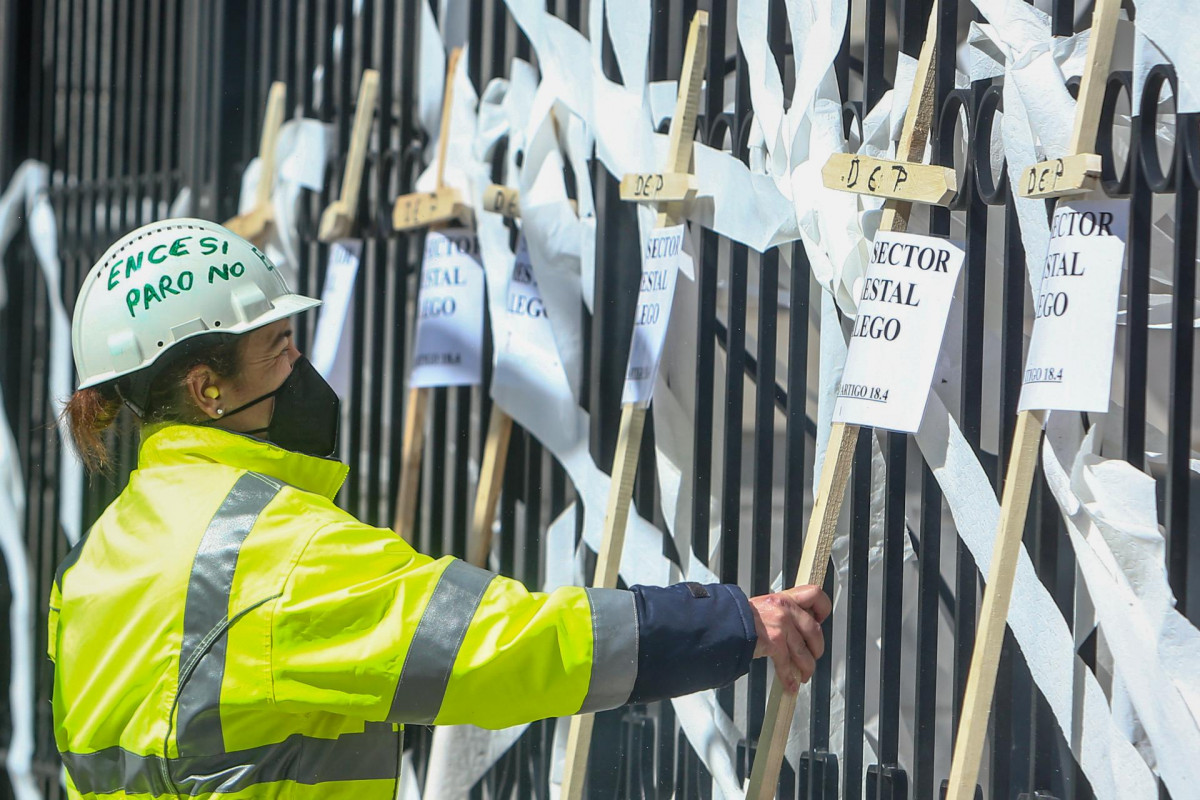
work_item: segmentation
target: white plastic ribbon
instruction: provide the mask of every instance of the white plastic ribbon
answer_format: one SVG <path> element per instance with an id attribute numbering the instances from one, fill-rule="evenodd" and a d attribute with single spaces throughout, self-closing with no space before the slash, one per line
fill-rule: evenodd
<path id="1" fill-rule="evenodd" d="M 1094 605 L 1096 617 L 1115 662 L 1125 676 L 1124 691 L 1153 752 L 1157 770 L 1174 796 L 1185 796 L 1200 783 L 1200 725 L 1200 633 L 1175 608 L 1165 573 L 1165 542 L 1158 526 L 1154 480 L 1126 462 L 1102 458 L 1097 454 L 1099 438 L 1096 425 L 1084 437 L 1078 414 L 1055 411 L 1048 416 L 1043 460 L 1047 481 L 1063 515 L 1082 578 Z"/>
<path id="2" fill-rule="evenodd" d="M 17 800 L 40 800 L 41 796 L 31 769 L 35 748 L 34 700 L 36 693 L 34 678 L 34 611 L 29 560 L 24 541 L 25 488 L 14 438 L 6 415 L 0 415 L 0 546 L 9 578 L 10 592 L 9 620 L 10 652 L 10 684 L 8 688 L 11 728 L 5 766 Z M 19 228 L 22 215 L 28 215 L 32 196 L 45 190 L 47 170 L 44 165 L 27 160 L 15 171 L 9 186 L 0 198 L 0 257 L 4 253 Z M 7 305 L 7 291 L 0 293 L 0 307 Z"/>

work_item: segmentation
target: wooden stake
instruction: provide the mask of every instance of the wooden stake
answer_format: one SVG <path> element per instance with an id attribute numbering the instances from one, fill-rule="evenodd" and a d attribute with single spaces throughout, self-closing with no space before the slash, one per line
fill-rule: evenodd
<path id="1" fill-rule="evenodd" d="M 408 390 L 405 404 L 400 486 L 398 490 L 395 519 L 393 528 L 402 538 L 411 543 L 416 539 L 413 527 L 418 496 L 419 480 L 422 459 L 425 422 L 430 391 L 426 388 L 414 387 Z"/>
<path id="2" fill-rule="evenodd" d="M 319 241 L 327 243 L 350 236 L 355 220 L 368 141 L 377 98 L 379 75 L 375 69 L 365 69 L 361 77 L 356 110 L 339 198 L 327 207 L 321 217 L 318 236 Z"/>
<path id="3" fill-rule="evenodd" d="M 975 793 L 1005 629 L 1038 454 L 1042 428 L 1042 412 L 1030 410 L 1019 412 L 1003 490 L 999 523 L 985 589 L 948 782 L 947 800 L 973 800 Z M 1062 161 L 1069 162 L 1081 155 L 1099 158 L 1088 152 L 1093 149 L 1110 65 L 1121 0 L 1097 0 L 1094 10 L 1092 31 L 1075 115 L 1070 154 Z M 1058 196 L 1088 192 L 1092 182 L 1084 178 L 1057 182 L 1053 193 L 1025 195 L 1029 196 Z M 1044 162 L 1029 169 L 1036 170 L 1055 162 Z"/>
<path id="4" fill-rule="evenodd" d="M 270 234 L 274 221 L 271 193 L 275 170 L 275 151 L 279 130 L 283 121 L 287 84 L 277 81 L 270 86 L 264 117 L 259 154 L 261 167 L 253 206 L 250 210 L 225 222 L 223 226 L 261 248 Z"/>
<path id="5" fill-rule="evenodd" d="M 513 424 L 512 418 L 493 400 L 484 453 L 475 501 L 469 545 L 469 561 L 476 566 L 486 567 L 488 556 L 491 550 L 492 530 L 501 489 Z"/>
<path id="6" fill-rule="evenodd" d="M 616 586 L 646 413 L 645 405 L 623 404 L 602 540 L 593 586 L 600 588 L 612 588 Z M 669 145 L 664 174 L 690 172 L 694 147 L 693 143 L 700 92 L 706 62 L 708 17 L 706 12 L 697 10 L 690 24 L 676 105 L 669 131 Z M 580 800 L 584 792 L 586 771 L 594 718 L 591 713 L 571 717 L 562 787 L 562 800 Z M 668 202 L 660 202 L 656 226 L 662 228 L 678 224 L 682 218 L 684 202 L 674 198 Z"/>
<path id="7" fill-rule="evenodd" d="M 394 528 L 400 536 L 411 543 L 415 538 L 414 525 L 421 464 L 425 423 L 430 389 L 422 387 L 410 387 L 406 397 L 400 483 L 398 490 Z M 445 158 L 451 122 L 454 80 L 462 50 L 456 47 L 450 54 L 448 59 L 437 153 L 436 186 L 435 195 L 445 190 L 444 181 Z M 397 199 L 397 208 L 405 197 Z"/>
<path id="8" fill-rule="evenodd" d="M 823 585 L 853 459 L 859 427 L 842 423 L 833 423 L 808 529 L 794 585 Z M 776 675 L 772 680 L 765 716 L 746 796 L 758 800 L 770 800 L 775 796 L 787 738 L 795 710 L 796 694 L 787 691 Z M 934 73 L 933 68 L 936 52 L 936 4 L 930 15 L 926 38 L 922 48 L 897 153 L 905 162 L 916 163 L 922 158 L 933 118 Z M 906 231 L 911 208 L 911 202 L 887 200 L 879 230 Z"/>
<path id="9" fill-rule="evenodd" d="M 513 420 L 497 403 L 493 401 L 476 495 L 468 547 L 469 561 L 477 566 L 486 567 L 491 548 L 493 527 L 506 465 L 513 424 Z M 511 219 L 520 218 L 519 190 L 499 184 L 490 184 L 481 198 L 481 207 Z"/>

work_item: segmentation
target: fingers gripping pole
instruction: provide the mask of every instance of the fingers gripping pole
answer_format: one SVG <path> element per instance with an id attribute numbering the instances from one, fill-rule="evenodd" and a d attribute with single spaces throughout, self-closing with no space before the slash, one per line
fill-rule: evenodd
<path id="1" fill-rule="evenodd" d="M 833 544 L 859 430 L 857 426 L 833 423 L 799 567 L 794 585 L 822 585 Z M 774 797 L 788 736 L 796 705 L 796 694 L 787 691 L 776 675 L 772 681 L 763 724 L 746 796 L 755 800 L 770 800 Z M 897 151 L 898 158 L 911 162 L 919 162 L 923 156 L 933 118 L 934 70 L 937 16 L 935 4 L 931 11 Z M 885 204 L 880 229 L 890 231 L 906 231 L 912 203 L 890 200 Z"/>
<path id="2" fill-rule="evenodd" d="M 601 546 L 593 586 L 612 589 L 616 586 L 647 407 L 625 403 L 622 413 Z M 693 142 L 701 87 L 706 62 L 708 14 L 697 10 L 690 24 L 677 100 L 668 135 L 669 144 L 665 172 L 690 172 L 694 148 Z M 581 800 L 584 792 L 586 770 L 594 716 L 589 714 L 571 717 L 562 789 L 563 800 Z M 656 224 L 659 228 L 678 224 L 682 217 L 683 203 L 677 202 L 660 203 Z"/>
<path id="3" fill-rule="evenodd" d="M 853 459 L 859 427 L 834 422 L 822 468 L 820 481 L 796 578 L 795 585 L 823 585 Z M 747 796 L 756 800 L 769 800 L 774 797 L 787 739 L 796 704 L 796 694 L 787 691 L 776 675 L 772 681 L 765 717 L 751 774 Z"/>

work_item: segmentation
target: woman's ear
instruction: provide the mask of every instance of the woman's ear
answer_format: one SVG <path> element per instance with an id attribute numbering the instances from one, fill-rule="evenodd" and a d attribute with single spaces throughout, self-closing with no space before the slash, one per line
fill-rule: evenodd
<path id="1" fill-rule="evenodd" d="M 204 415 L 213 420 L 220 419 L 225 412 L 224 403 L 220 388 L 217 382 L 217 376 L 206 365 L 198 365 L 188 372 L 185 381 L 188 397 Z"/>

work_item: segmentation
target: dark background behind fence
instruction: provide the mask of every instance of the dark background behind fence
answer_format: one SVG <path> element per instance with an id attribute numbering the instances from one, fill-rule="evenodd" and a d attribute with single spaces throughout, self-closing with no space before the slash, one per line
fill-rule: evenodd
<path id="1" fill-rule="evenodd" d="M 0 0 L 0 180 L 27 158 L 48 163 L 64 268 L 62 299 L 70 314 L 81 276 L 111 241 L 138 225 L 163 217 L 181 188 L 191 189 L 194 215 L 223 221 L 235 213 L 241 171 L 256 153 L 266 91 L 273 79 L 287 82 L 287 114 L 334 123 L 339 155 L 346 151 L 359 72 L 366 66 L 381 71 L 380 104 L 369 147 L 358 225 L 367 242 L 356 290 L 350 428 L 343 433 L 354 471 L 339 501 L 369 523 L 389 525 L 396 493 L 406 353 L 421 240 L 390 232 L 390 202 L 412 188 L 424 139 L 415 119 L 419 8 L 415 0 L 178 0 Z M 970 656 L 981 578 L 944 518 L 940 491 L 906 435 L 885 434 L 881 440 L 887 471 L 882 606 L 882 664 L 868 665 L 866 635 L 871 436 L 861 436 L 851 488 L 849 603 L 825 627 L 830 641 L 842 639 L 846 658 L 845 751 L 840 761 L 829 753 L 829 658 L 815 677 L 810 749 L 799 777 L 784 766 L 787 797 L 854 797 L 933 798 L 945 776 L 933 764 L 952 742 L 934 735 L 935 700 L 952 692 L 955 718 Z M 807 401 L 817 365 L 810 355 L 810 305 L 820 303 L 800 244 L 759 255 L 706 230 L 701 237 L 693 479 L 694 549 L 708 552 L 709 494 L 717 499 L 723 541 L 712 564 L 721 577 L 761 594 L 779 567 L 794 576 L 811 496 L 816 407 Z M 1133 197 L 1127 274 L 1128 324 L 1120 330 L 1129 354 L 1123 402 L 1125 458 L 1145 470 L 1147 361 L 1149 357 L 1171 359 L 1167 463 L 1156 467 L 1171 586 L 1190 620 L 1200 619 L 1196 556 L 1187 546 L 1196 513 L 1188 459 L 1192 425 L 1193 299 L 1200 142 L 1195 118 L 1178 118 L 1179 144 L 1161 165 L 1152 136 L 1158 97 L 1129 98 L 1129 75 L 1112 75 L 1108 110 L 1133 107 L 1131 156 L 1114 164 L 1111 136 L 1100 133 L 1109 193 Z M 993 180 L 987 150 L 1000 94 L 988 81 L 955 91 L 951 58 L 938 65 L 934 158 L 952 162 L 956 120 L 965 113 L 965 188 L 952 213 L 965 224 L 964 324 L 959 347 L 964 378 L 956 418 L 998 487 L 1008 449 L 1023 360 L 1024 257 L 1008 183 Z M 24 526 L 37 610 L 36 652 L 45 653 L 45 603 L 55 567 L 67 551 L 56 500 L 60 456 L 46 381 L 50 326 L 45 284 L 23 231 L 4 258 L 9 303 L 0 313 L 0 381 L 29 496 Z M 592 415 L 592 455 L 602 467 L 611 464 L 636 287 L 637 241 L 634 212 L 619 201 L 616 181 L 593 162 L 598 222 L 595 318 L 585 313 L 585 402 Z M 987 796 L 1010 799 L 1037 790 L 1061 800 L 1091 796 L 1009 635 L 999 675 Z M 589 773 L 591 797 L 706 797 L 705 773 L 664 702 L 601 714 Z M 465 554 L 469 504 L 490 401 L 477 389 L 436 390 L 432 402 L 418 543 L 426 552 Z M 537 586 L 542 579 L 541 536 L 574 495 L 564 471 L 518 428 L 512 440 L 501 506 L 501 570 Z M 857 0 L 837 64 L 849 125 L 887 91 L 898 48 L 916 57 L 932 0 Z M 707 87 L 697 137 L 748 159 L 749 77 L 734 38 L 735 4 L 712 0 L 698 4 L 712 12 Z M 500 1 L 468 3 L 469 75 L 478 90 L 532 50 Z M 1069 621 L 1074 595 L 1073 557 L 1053 498 L 1037 487 L 1025 535 L 1030 556 Z M 553 726 L 536 723 L 473 791 L 476 797 L 546 797 Z M 694 0 L 654 0 L 650 80 L 676 78 Z M 321 210 L 336 196 L 343 165 L 331 162 L 324 192 L 303 195 L 299 291 L 319 293 L 328 252 L 314 237 Z M 1146 310 L 1151 260 L 1173 263 L 1176 299 L 1170 353 L 1149 353 Z M 50 712 L 51 664 L 38 659 L 37 770 L 46 797 L 62 797 Z M 900 674 L 904 538 L 920 555 L 914 670 Z M 754 735 L 760 727 L 768 673 L 761 663 L 720 701 Z M 116 475 L 87 485 L 83 526 L 89 525 L 119 489 L 136 459 L 127 420 Z M 939 0 L 939 52 L 950 53 L 977 11 L 965 0 Z M 1151 252 L 1151 193 L 1175 196 L 1174 252 Z M 636 497 L 641 510 L 657 508 L 652 425 L 648 420 Z M 953 685 L 937 684 L 938 610 L 953 618 Z M 783 2 L 771 0 L 770 45 L 786 77 L 793 71 Z M 1090 26 L 1083 2 L 1056 0 L 1050 5 L 1057 35 Z M 998 363 L 983 357 L 983 309 L 1003 308 L 1003 341 Z M 900 695 L 915 696 L 914 743 L 900 770 Z M 984 421 L 984 371 L 1001 371 L 999 419 Z M 584 0 L 550 0 L 550 10 L 577 28 L 588 24 Z M 879 764 L 862 763 L 862 727 L 877 710 Z M 1003 245 L 1002 276 L 989 282 L 983 256 L 989 240 Z M 1000 425 L 999 456 L 980 447 L 984 425 Z M 928 232 L 949 234 L 952 211 L 934 211 Z M 419 766 L 428 750 L 429 730 L 410 731 Z M 0 639 L 0 684 L 8 684 L 8 628 Z M 0 748 L 8 739 L 7 704 L 0 706 Z M 753 740 L 738 749 L 743 771 L 753 757 Z M 9 605 L 7 573 L 0 571 L 0 607 Z M 312 321 L 301 321 L 301 342 L 311 342 Z"/>

